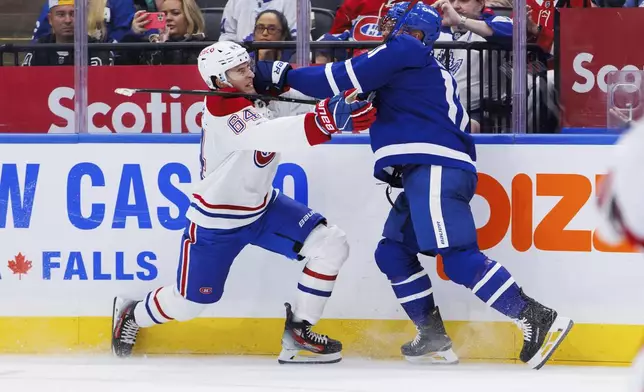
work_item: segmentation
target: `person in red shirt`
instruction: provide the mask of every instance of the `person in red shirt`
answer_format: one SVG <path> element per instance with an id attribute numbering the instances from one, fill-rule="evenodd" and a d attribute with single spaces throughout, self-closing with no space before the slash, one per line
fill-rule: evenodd
<path id="1" fill-rule="evenodd" d="M 553 0 L 527 0 L 528 30 L 528 38 L 529 42 L 538 44 L 545 52 L 549 53 L 553 50 L 554 36 L 554 28 L 555 8 L 574 8 L 595 7 L 595 4 L 588 0 L 565 0 L 561 1 Z"/>
<path id="2" fill-rule="evenodd" d="M 345 0 L 338 9 L 332 26 L 329 32 L 318 39 L 318 41 L 372 41 L 381 42 L 383 38 L 380 26 L 381 18 L 385 16 L 394 3 L 402 2 L 404 0 Z M 359 55 L 368 51 L 368 49 L 349 50 L 351 51 L 337 49 L 333 51 L 326 49 L 316 51 L 316 63 L 326 63 L 334 60 L 339 62 L 347 57 L 354 57 Z M 426 1 L 427 5 L 435 0 Z"/>
<path id="3" fill-rule="evenodd" d="M 333 24 L 330 31 L 331 34 L 341 34 L 348 30 L 352 32 L 349 40 L 358 41 L 382 41 L 382 36 L 378 26 L 380 17 L 385 15 L 391 6 L 402 0 L 345 0 L 338 10 Z"/>
<path id="4" fill-rule="evenodd" d="M 554 41 L 554 24 L 555 0 L 527 0 L 527 13 L 528 21 L 527 25 L 528 31 L 528 42 L 535 43 L 541 47 L 546 53 L 550 53 L 552 49 Z"/>

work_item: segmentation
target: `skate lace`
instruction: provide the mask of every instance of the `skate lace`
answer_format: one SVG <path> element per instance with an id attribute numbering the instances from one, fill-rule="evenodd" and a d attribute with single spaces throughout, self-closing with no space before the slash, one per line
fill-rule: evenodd
<path id="1" fill-rule="evenodd" d="M 522 330 L 524 336 L 524 340 L 529 342 L 532 338 L 533 331 L 532 330 L 532 326 L 525 317 L 524 318 L 518 319 L 513 320 L 516 325 Z"/>
<path id="2" fill-rule="evenodd" d="M 124 324 L 121 334 L 121 341 L 127 344 L 134 345 L 139 327 L 135 322 L 131 320 L 127 320 Z"/>
<path id="3" fill-rule="evenodd" d="M 314 342 L 318 344 L 322 344 L 326 345 L 328 341 L 328 336 L 317 333 L 311 330 L 312 326 L 311 327 L 310 325 L 306 327 L 306 333 L 308 338 Z"/>
<path id="4" fill-rule="evenodd" d="M 417 326 L 416 325 L 417 333 L 416 337 L 412 340 L 411 345 L 412 347 L 417 345 L 421 340 L 422 336 L 421 331 L 421 329 Z"/>

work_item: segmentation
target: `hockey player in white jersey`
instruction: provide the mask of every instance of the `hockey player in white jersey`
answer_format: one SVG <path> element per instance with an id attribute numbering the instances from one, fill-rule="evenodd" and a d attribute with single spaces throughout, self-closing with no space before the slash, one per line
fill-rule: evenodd
<path id="1" fill-rule="evenodd" d="M 641 172 L 644 167 L 644 120 L 640 120 L 631 127 L 620 139 L 616 146 L 615 158 L 609 168 L 608 174 L 602 183 L 598 193 L 598 201 L 601 219 L 598 231 L 601 237 L 611 243 L 622 243 L 626 241 L 644 253 L 644 188 L 644 177 Z M 644 392 L 644 341 L 633 363 L 632 369 L 633 374 L 627 389 L 628 392 Z"/>
<path id="2" fill-rule="evenodd" d="M 602 219 L 599 231 L 603 238 L 610 242 L 616 243 L 627 241 L 644 251 L 644 196 L 644 176 L 640 173 L 644 167 L 644 155 L 642 151 L 644 147 L 644 120 L 640 120 L 621 137 L 615 148 L 617 149 L 614 160 L 609 169 L 608 174 L 600 187 L 598 200 Z"/>
<path id="3" fill-rule="evenodd" d="M 342 344 L 338 341 L 312 331 L 312 326 L 317 323 L 332 292 L 338 272 L 349 254 L 349 248 L 343 231 L 306 206 L 278 192 L 272 185 L 279 162 L 279 152 L 288 149 L 300 149 L 327 142 L 335 132 L 367 129 L 376 116 L 370 102 L 346 99 L 349 91 L 319 102 L 311 113 L 272 119 L 273 114 L 263 102 L 253 102 L 245 98 L 224 98 L 220 96 L 208 96 L 205 100 L 201 146 L 201 180 L 192 188 L 190 208 L 187 213 L 187 225 L 181 241 L 176 283 L 153 290 L 140 302 L 117 297 L 114 301 L 112 346 L 113 354 L 123 357 L 131 355 L 139 329 L 165 323 L 172 320 L 185 321 L 197 317 L 207 305 L 220 301 L 231 265 L 243 248 L 250 244 L 305 262 L 293 308 L 287 302 L 285 330 L 282 339 L 282 350 L 278 359 L 280 363 L 301 362 L 327 363 L 340 361 Z M 204 49 L 199 56 L 198 68 L 209 89 L 255 94 L 249 56 L 245 49 L 233 42 L 218 42 Z M 305 357 L 297 354 L 302 350 L 309 352 Z"/>

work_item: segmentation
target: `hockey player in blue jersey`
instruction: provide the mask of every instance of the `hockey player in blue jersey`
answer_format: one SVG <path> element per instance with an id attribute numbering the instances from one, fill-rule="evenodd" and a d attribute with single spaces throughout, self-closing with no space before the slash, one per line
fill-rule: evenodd
<path id="1" fill-rule="evenodd" d="M 507 269 L 481 252 L 477 243 L 476 227 L 469 204 L 477 187 L 476 152 L 474 142 L 469 132 L 470 120 L 460 101 L 455 79 L 433 56 L 432 47 L 439 34 L 442 19 L 433 7 L 419 3 L 397 22 L 388 41 L 367 53 L 343 62 L 293 69 L 286 63 L 258 62 L 255 83 L 258 93 L 291 87 L 307 95 L 320 98 L 332 96 L 343 90 L 355 88 L 365 94 L 375 92 L 374 105 L 378 111 L 375 121 L 370 128 L 371 146 L 375 156 L 374 176 L 404 190 L 397 198 L 384 225 L 383 236 L 375 251 L 375 261 L 382 272 L 386 275 L 399 302 L 418 329 L 417 337 L 401 347 L 402 354 L 410 361 L 437 363 L 454 363 L 458 361 L 433 298 L 431 280 L 417 258 L 417 254 L 442 255 L 445 273 L 452 281 L 465 287 L 489 306 L 510 318 L 522 329 L 524 338 L 520 359 L 536 370 L 545 364 L 573 326 L 572 320 L 528 297 L 516 283 Z"/>

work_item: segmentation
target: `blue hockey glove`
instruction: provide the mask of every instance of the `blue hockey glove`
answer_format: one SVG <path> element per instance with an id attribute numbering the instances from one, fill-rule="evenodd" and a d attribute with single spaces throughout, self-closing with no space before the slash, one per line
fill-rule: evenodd
<path id="1" fill-rule="evenodd" d="M 288 62 L 278 61 L 258 61 L 256 64 L 254 84 L 255 89 L 258 94 L 280 94 L 288 90 L 286 83 L 286 76 L 289 70 L 293 68 L 291 66 Z"/>
<path id="2" fill-rule="evenodd" d="M 321 131 L 328 135 L 338 132 L 357 132 L 368 129 L 375 120 L 377 111 L 370 101 L 357 99 L 356 89 L 352 89 L 340 93 L 331 98 L 328 98 L 317 103 L 314 111 L 316 122 Z"/>

